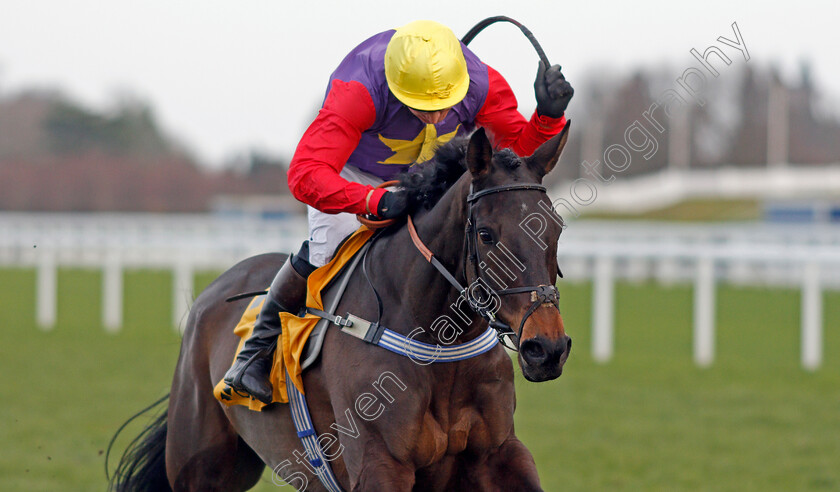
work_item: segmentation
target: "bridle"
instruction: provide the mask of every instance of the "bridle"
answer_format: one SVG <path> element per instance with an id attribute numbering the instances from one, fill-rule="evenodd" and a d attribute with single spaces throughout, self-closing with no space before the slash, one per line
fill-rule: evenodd
<path id="1" fill-rule="evenodd" d="M 474 192 L 472 183 L 469 194 L 466 199 L 468 208 L 465 235 L 464 273 L 468 287 L 480 280 L 487 289 L 499 296 L 530 293 L 532 302 L 515 333 L 510 326 L 496 319 L 495 312 L 489 310 L 487 304 L 473 298 L 468 291 L 434 255 L 425 245 L 419 237 L 411 217 L 408 217 L 408 230 L 414 244 L 420 252 L 458 291 L 467 301 L 471 309 L 488 322 L 497 332 L 500 343 L 517 352 L 525 322 L 539 307 L 552 305 L 559 311 L 559 293 L 554 285 L 525 286 L 495 290 L 482 277 L 481 270 L 487 264 L 481 259 L 478 249 L 478 232 L 474 216 L 474 205 L 480 198 L 497 193 L 520 190 L 531 190 L 546 193 L 545 186 L 534 184 L 512 184 L 497 186 Z M 467 274 L 470 264 L 473 272 L 472 283 Z M 505 337 L 509 339 L 511 343 L 506 342 Z"/>

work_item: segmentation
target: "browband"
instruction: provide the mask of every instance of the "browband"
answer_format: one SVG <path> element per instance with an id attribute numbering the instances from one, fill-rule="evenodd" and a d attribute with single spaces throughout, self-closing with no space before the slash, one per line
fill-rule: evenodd
<path id="1" fill-rule="evenodd" d="M 470 203 L 475 201 L 483 196 L 500 192 L 515 190 L 535 190 L 544 192 L 548 192 L 545 186 L 534 184 L 509 184 L 486 189 L 473 193 L 471 192 L 467 197 L 467 202 Z"/>

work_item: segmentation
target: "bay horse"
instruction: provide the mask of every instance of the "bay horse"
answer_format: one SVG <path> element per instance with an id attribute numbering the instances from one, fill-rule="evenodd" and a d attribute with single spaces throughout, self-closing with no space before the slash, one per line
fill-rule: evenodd
<path id="1" fill-rule="evenodd" d="M 498 344 L 479 356 L 451 363 L 420 363 L 332 329 L 328 328 L 319 361 L 303 373 L 305 394 L 318 440 L 343 491 L 469 490 L 542 491 L 534 459 L 514 433 L 514 377 L 511 356 Z M 495 151 L 481 128 L 459 143 L 450 142 L 417 172 L 407 173 L 400 180 L 408 192 L 417 236 L 460 284 L 503 282 L 510 295 L 496 298 L 495 318 L 514 329 L 519 365 L 528 381 L 545 381 L 559 377 L 571 347 L 556 301 L 557 246 L 562 227 L 561 220 L 543 220 L 539 228 L 521 226 L 530 217 L 553 210 L 541 181 L 555 166 L 568 137 L 568 124 L 561 133 L 541 145 L 531 157 L 520 158 L 509 150 Z M 267 464 L 281 478 L 299 490 L 326 490 L 304 458 L 288 404 L 273 404 L 256 413 L 242 406 L 225 407 L 213 397 L 213 388 L 231 364 L 239 340 L 232 332 L 245 307 L 224 300 L 239 293 L 264 289 L 285 259 L 285 254 L 267 254 L 246 259 L 221 275 L 197 298 L 189 314 L 166 411 L 138 437 L 124 454 L 110 487 L 116 490 L 237 491 L 254 487 Z M 428 344 L 466 343 L 487 330 L 487 320 L 458 302 L 463 294 L 420 253 L 406 226 L 402 224 L 383 229 L 370 247 L 364 276 L 358 272 L 351 278 L 336 313 L 351 312 L 367 320 L 380 318 L 382 324 L 403 335 L 423 326 L 411 336 Z M 502 246 L 515 265 L 505 271 L 498 263 Z M 537 297 L 538 290 L 552 290 L 555 298 Z"/>

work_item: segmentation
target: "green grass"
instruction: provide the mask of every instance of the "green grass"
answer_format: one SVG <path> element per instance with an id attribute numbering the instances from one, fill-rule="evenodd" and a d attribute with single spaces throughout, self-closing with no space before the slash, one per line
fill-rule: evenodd
<path id="1" fill-rule="evenodd" d="M 799 291 L 719 287 L 717 360 L 710 369 L 698 369 L 691 364 L 691 288 L 683 287 L 666 288 L 649 285 L 619 285 L 616 294 L 616 355 L 612 362 L 600 366 L 589 357 L 590 289 L 588 285 L 563 286 L 561 293 L 567 329 L 575 340 L 575 349 L 563 377 L 556 381 L 542 384 L 518 383 L 517 431 L 535 455 L 546 490 L 696 490 L 767 491 L 840 490 L 840 412 L 839 338 L 840 296 L 836 293 L 825 295 L 826 365 L 816 373 L 807 373 L 799 367 Z"/>
<path id="2" fill-rule="evenodd" d="M 596 212 L 585 214 L 583 218 L 590 219 L 633 220 L 657 220 L 686 222 L 735 221 L 744 221 L 760 219 L 762 213 L 761 204 L 758 200 L 752 199 L 691 199 L 661 208 L 639 213 L 603 212 Z"/>
<path id="3" fill-rule="evenodd" d="M 825 294 L 825 366 L 813 374 L 799 367 L 799 291 L 782 289 L 749 289 L 723 286 L 718 289 L 717 356 L 713 367 L 699 370 L 691 362 L 691 288 L 682 286 L 663 287 L 653 284 L 618 284 L 615 360 L 597 365 L 590 356 L 591 285 L 561 284 L 562 307 L 567 330 L 574 340 L 573 354 L 561 379 L 536 385 L 517 377 L 517 433 L 534 454 L 546 490 L 598 491 L 603 490 L 697 490 L 766 491 L 840 490 L 840 293 Z M 170 325 L 171 278 L 168 272 L 128 272 L 125 282 L 125 328 L 117 335 L 106 334 L 101 326 L 100 273 L 77 270 L 60 272 L 58 325 L 51 333 L 40 332 L 34 325 L 35 272 L 28 270 L 1 270 L 0 281 L 0 368 L 5 376 L 5 400 L 0 407 L 0 438 L 5 445 L 0 452 L 0 490 L 105 490 L 103 453 L 114 431 L 126 418 L 167 392 L 179 349 L 179 337 Z M 195 280 L 200 289 L 214 277 L 206 273 Z M 134 425 L 117 444 L 122 445 L 140 429 Z M 276 490 L 268 481 L 257 489 Z"/>

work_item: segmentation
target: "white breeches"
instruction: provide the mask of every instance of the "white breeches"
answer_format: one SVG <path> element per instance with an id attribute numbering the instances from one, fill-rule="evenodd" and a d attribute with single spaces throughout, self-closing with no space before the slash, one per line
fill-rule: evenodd
<path id="1" fill-rule="evenodd" d="M 308 211 L 309 235 L 309 261 L 313 266 L 318 267 L 325 265 L 332 257 L 335 250 L 343 239 L 357 230 L 361 225 L 354 214 L 346 213 L 328 214 L 309 206 Z M 373 175 L 366 173 L 351 165 L 345 165 L 339 175 L 348 181 L 375 186 L 381 184 L 383 180 Z"/>

